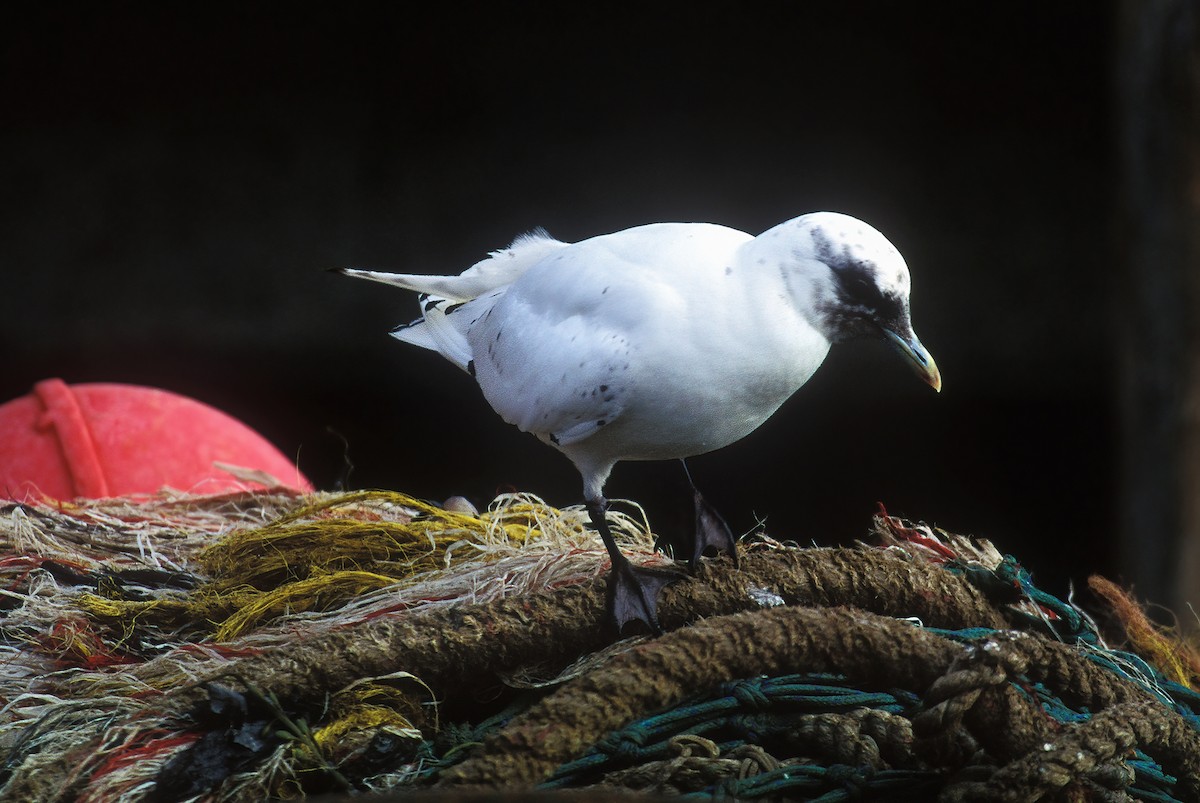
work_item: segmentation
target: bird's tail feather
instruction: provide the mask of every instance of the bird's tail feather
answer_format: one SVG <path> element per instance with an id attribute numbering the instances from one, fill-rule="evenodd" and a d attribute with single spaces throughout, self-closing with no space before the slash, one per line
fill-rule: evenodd
<path id="1" fill-rule="evenodd" d="M 470 297 L 463 297 L 461 289 L 455 290 L 454 285 L 461 284 L 459 276 L 449 276 L 395 273 L 348 268 L 341 268 L 336 271 L 350 277 L 365 279 L 424 294 L 462 301 Z"/>
<path id="2" fill-rule="evenodd" d="M 423 321 L 416 325 L 393 332 L 393 336 L 410 343 L 428 348 L 431 342 L 432 348 L 463 370 L 470 371 L 469 364 L 472 359 L 472 353 L 467 337 L 466 329 L 455 325 L 458 320 L 464 320 L 463 316 L 451 322 L 446 311 L 454 302 L 444 299 L 431 299 L 423 301 L 424 309 Z"/>
<path id="3" fill-rule="evenodd" d="M 484 259 L 457 275 L 436 275 L 391 273 L 342 267 L 334 271 L 351 277 L 371 280 L 454 302 L 465 302 L 512 283 L 527 269 L 558 249 L 564 248 L 567 244 L 553 238 L 540 229 L 517 238 L 508 248 L 492 252 Z"/>
<path id="4" fill-rule="evenodd" d="M 517 238 L 509 247 L 494 252 L 460 274 L 451 276 L 395 273 L 349 268 L 336 268 L 333 272 L 390 285 L 421 294 L 422 317 L 393 331 L 392 336 L 402 341 L 438 352 L 465 371 L 471 371 L 471 351 L 467 336 L 469 323 L 485 312 L 503 295 L 504 289 L 534 264 L 567 244 L 550 237 L 544 230 L 539 229 Z M 454 314 L 461 307 L 462 313 Z"/>
<path id="5" fill-rule="evenodd" d="M 439 351 L 438 346 L 423 318 L 419 318 L 409 323 L 399 326 L 390 332 L 393 337 L 401 341 L 423 348 L 434 351 Z"/>

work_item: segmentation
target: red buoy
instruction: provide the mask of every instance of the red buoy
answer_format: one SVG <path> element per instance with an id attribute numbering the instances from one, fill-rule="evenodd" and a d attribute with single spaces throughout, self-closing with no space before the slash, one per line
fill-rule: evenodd
<path id="1" fill-rule="evenodd" d="M 37 382 L 31 394 L 0 405 L 0 498 L 23 500 L 109 497 L 157 492 L 164 487 L 195 493 L 213 493 L 262 488 L 263 484 L 240 479 L 214 464 L 219 463 L 262 472 L 278 480 L 281 485 L 302 491 L 314 490 L 295 464 L 255 431 L 225 413 L 192 399 L 156 388 L 108 383 L 68 385 L 58 378 Z"/>

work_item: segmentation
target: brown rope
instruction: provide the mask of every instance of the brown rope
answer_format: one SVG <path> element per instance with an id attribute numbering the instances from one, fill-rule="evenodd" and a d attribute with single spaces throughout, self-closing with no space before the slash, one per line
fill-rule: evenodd
<path id="1" fill-rule="evenodd" d="M 989 800 L 1035 800 L 1049 790 L 1086 779 L 1095 770 L 1130 746 L 1137 746 L 1158 760 L 1196 800 L 1200 800 L 1200 735 L 1178 715 L 1145 690 L 1090 661 L 1083 650 L 1020 632 L 997 632 L 957 659 L 924 697 L 929 708 L 913 718 L 914 733 L 935 737 L 937 729 L 953 729 L 966 713 L 976 724 L 971 733 L 992 755 L 1015 760 L 985 785 L 967 784 L 963 787 Z M 997 688 L 1018 675 L 1044 684 L 1068 704 L 1100 712 L 1087 721 L 1064 726 L 1032 705 L 1013 705 L 1013 696 L 988 693 L 979 686 Z M 1016 778 L 1023 778 L 1030 796 L 1005 797 L 1016 785 Z"/>
<path id="2" fill-rule="evenodd" d="M 1147 701 L 1117 704 L 1084 721 L 1063 727 L 1059 732 L 1046 735 L 1043 741 L 1028 753 L 998 770 L 985 782 L 966 782 L 947 786 L 938 799 L 946 803 L 965 801 L 992 801 L 999 803 L 1039 800 L 1048 793 L 1086 779 L 1089 774 L 1136 747 L 1159 759 L 1169 771 L 1175 771 L 1186 800 L 1200 800 L 1200 753 L 1195 732 L 1179 716 L 1165 716 L 1163 707 Z"/>
<path id="3" fill-rule="evenodd" d="M 572 681 L 490 736 L 474 755 L 444 773 L 439 785 L 531 786 L 547 778 L 555 768 L 577 757 L 605 734 L 651 712 L 676 705 L 700 690 L 730 679 L 795 672 L 840 672 L 861 682 L 923 690 L 932 683 L 962 648 L 929 632 L 898 620 L 851 609 L 778 608 L 707 619 L 616 656 L 603 669 Z"/>
<path id="4" fill-rule="evenodd" d="M 323 692 L 333 692 L 358 679 L 405 669 L 438 689 L 451 688 L 469 678 L 473 683 L 531 664 L 564 666 L 580 656 L 601 649 L 611 637 L 603 630 L 604 578 L 581 585 L 479 605 L 463 605 L 419 615 L 374 620 L 240 661 L 211 680 L 227 682 L 232 675 L 243 677 L 284 699 L 320 699 Z M 919 618 L 924 624 L 937 627 L 1006 627 L 1004 620 L 975 587 L 951 573 L 892 551 L 847 549 L 755 550 L 743 556 L 740 571 L 727 560 L 707 562 L 695 577 L 667 587 L 660 599 L 660 622 L 671 630 L 699 619 L 760 608 L 753 591 L 765 588 L 791 605 L 854 606 L 889 616 Z M 175 696 L 175 711 L 185 710 L 204 696 L 202 688 Z"/>
<path id="5" fill-rule="evenodd" d="M 863 766 L 878 769 L 887 766 L 907 766 L 913 763 L 912 747 L 914 740 L 911 721 L 902 716 L 868 708 L 862 708 L 845 714 L 833 713 L 799 716 L 795 729 L 790 734 L 792 746 L 799 755 L 818 756 L 832 763 L 859 767 Z"/>
<path id="6" fill-rule="evenodd" d="M 1131 702 L 1118 704 L 1074 740 L 1031 699 L 1006 682 L 1008 667 L 1029 667 L 1021 648 L 1038 640 L 1011 636 L 1000 648 L 992 641 L 969 649 L 899 620 L 851 609 L 778 608 L 708 619 L 614 657 L 607 665 L 562 687 L 494 734 L 470 758 L 445 772 L 438 785 L 530 786 L 544 780 L 555 768 L 576 758 L 607 733 L 657 710 L 671 708 L 700 690 L 736 678 L 797 672 L 837 672 L 869 687 L 898 687 L 922 692 L 935 690 L 929 718 L 913 724 L 922 733 L 959 721 L 995 762 L 1020 761 L 999 781 L 968 789 L 1007 788 L 1012 777 L 1026 771 L 1025 787 L 1050 789 L 1084 777 L 1106 760 L 1135 744 L 1181 777 L 1200 778 L 1200 738 L 1180 716 L 1129 684 Z M 1062 757 L 1078 748 L 1095 759 L 1071 764 Z M 961 699 L 961 713 L 946 718 L 941 703 Z M 937 755 L 922 751 L 921 758 L 928 762 Z M 1086 663 L 1086 657 L 1076 652 L 1076 661 Z"/>
<path id="7" fill-rule="evenodd" d="M 598 786 L 615 792 L 633 790 L 643 794 L 648 792 L 674 796 L 702 790 L 730 777 L 742 777 L 758 768 L 765 768 L 777 763 L 774 758 L 766 754 L 749 756 L 743 754 L 722 756 L 717 744 L 703 737 L 690 734 L 682 734 L 671 739 L 669 745 L 676 754 L 673 758 L 656 761 L 607 773 Z"/>

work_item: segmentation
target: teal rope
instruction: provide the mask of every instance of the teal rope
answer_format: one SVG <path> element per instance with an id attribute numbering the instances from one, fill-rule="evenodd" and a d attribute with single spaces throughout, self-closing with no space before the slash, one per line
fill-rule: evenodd
<path id="1" fill-rule="evenodd" d="M 1010 607 L 1009 613 L 1033 630 L 1049 629 L 1052 635 L 1068 643 L 1081 643 L 1097 646 L 1101 638 L 1086 618 L 1072 605 L 1036 587 L 1029 572 L 1014 557 L 1008 554 L 994 571 L 978 565 L 969 565 L 953 562 L 946 564 L 946 570 L 962 576 L 981 591 L 995 604 L 1012 605 L 1024 598 L 1042 610 L 1044 617 Z"/>
<path id="2" fill-rule="evenodd" d="M 1196 730 L 1200 732 L 1200 693 L 1168 678 L 1136 654 L 1101 647 L 1102 639 L 1092 623 L 1069 603 L 1037 588 L 1030 573 L 1009 554 L 994 572 L 977 565 L 966 565 L 953 562 L 946 565 L 947 570 L 961 575 L 978 588 L 995 604 L 1012 604 L 1023 598 L 1033 603 L 1045 614 L 1045 618 L 1010 607 L 1009 614 L 1021 620 L 1030 630 L 1048 632 L 1065 643 L 1078 645 L 1087 649 L 1086 656 L 1089 660 L 1135 684 L 1175 710 Z M 931 630 L 965 642 L 986 637 L 989 631 L 977 628 L 966 631 L 937 631 Z"/>
<path id="3" fill-rule="evenodd" d="M 614 769 L 672 757 L 670 738 L 685 733 L 706 736 L 725 734 L 718 746 L 722 753 L 745 744 L 756 744 L 788 732 L 797 714 L 842 713 L 864 707 L 910 716 L 919 709 L 919 698 L 910 692 L 899 690 L 866 692 L 851 688 L 846 678 L 836 675 L 816 674 L 740 680 L 722 684 L 711 696 L 644 719 L 606 736 L 586 755 L 559 768 L 543 788 L 581 786 Z M 1009 571 L 1000 586 L 1014 602 L 1013 588 L 1053 615 L 1025 617 L 1032 628 L 1045 630 L 1048 622 L 1056 636 L 1085 648 L 1088 658 L 1158 696 L 1200 731 L 1200 693 L 1168 680 L 1136 655 L 1095 647 L 1101 641 L 1089 622 L 1068 604 L 1032 587 L 1028 573 L 1008 558 Z M 830 782 L 826 769 L 815 765 L 789 766 L 783 774 L 767 773 L 704 791 L 703 796 L 751 798 L 788 791 L 820 792 L 822 801 L 847 800 L 837 788 L 821 786 Z M 1141 752 L 1127 762 L 1134 772 L 1134 782 L 1126 791 L 1137 800 L 1180 803 L 1172 794 L 1176 779 Z M 1036 701 L 1050 716 L 1063 723 L 1087 720 L 1093 712 L 1072 709 L 1041 684 L 1015 677 L 1011 683 L 1018 692 Z M 895 776 L 860 770 L 855 783 L 874 794 L 882 794 L 885 777 L 889 796 L 900 798 L 904 782 L 921 787 L 913 796 L 927 794 L 928 773 L 895 769 Z M 954 631 L 932 628 L 928 630 L 962 643 L 979 642 L 995 632 L 982 627 Z M 761 792 L 756 784 L 772 784 Z"/>
<path id="4" fill-rule="evenodd" d="M 762 744 L 793 730 L 797 714 L 842 713 L 864 706 L 909 716 L 920 708 L 917 696 L 905 691 L 846 693 L 849 682 L 841 676 L 822 674 L 753 679 L 722 684 L 721 690 L 728 692 L 742 684 L 784 688 L 797 692 L 803 688 L 813 692 L 810 697 L 796 692 L 788 696 L 792 711 L 771 713 L 763 711 L 756 693 L 725 694 L 637 721 L 604 737 L 588 754 L 559 768 L 540 788 L 552 789 L 584 786 L 617 769 L 674 757 L 669 739 L 684 733 L 710 737 L 723 732 L 726 738 L 717 745 L 722 754 L 745 744 Z M 729 779 L 713 787 L 683 797 L 721 799 L 727 797 L 747 799 L 790 793 L 803 793 L 826 803 L 856 799 L 856 795 L 889 799 L 927 799 L 946 780 L 940 773 L 922 770 L 880 770 L 812 765 L 790 765 L 744 779 Z M 1127 762 L 1134 772 L 1134 783 L 1126 790 L 1134 799 L 1159 803 L 1183 803 L 1171 794 L 1177 780 L 1142 752 Z M 1041 684 L 1016 677 L 1012 685 L 1018 692 L 1039 702 L 1049 715 L 1063 723 L 1088 720 L 1090 713 L 1071 709 Z M 877 704 L 863 706 L 851 704 L 858 695 Z M 771 700 L 773 688 L 763 695 Z"/>
<path id="5" fill-rule="evenodd" d="M 602 738 L 587 754 L 562 766 L 542 786 L 547 789 L 578 786 L 615 769 L 674 757 L 669 740 L 680 734 L 723 737 L 717 743 L 723 752 L 745 744 L 756 744 L 794 729 L 797 715 L 805 714 L 844 713 L 864 708 L 905 715 L 913 714 L 919 706 L 919 697 L 911 692 L 899 689 L 870 692 L 853 689 L 844 677 L 825 673 L 773 677 L 761 677 L 722 683 L 711 696 L 635 722 Z"/>

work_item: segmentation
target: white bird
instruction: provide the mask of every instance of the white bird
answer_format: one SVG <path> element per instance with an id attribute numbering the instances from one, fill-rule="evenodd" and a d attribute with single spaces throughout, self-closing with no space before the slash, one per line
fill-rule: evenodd
<path id="1" fill-rule="evenodd" d="M 832 344 L 861 336 L 888 340 L 936 391 L 942 384 L 936 364 L 913 331 L 909 311 L 910 275 L 902 255 L 879 231 L 844 213 L 817 212 L 789 220 L 756 237 L 728 227 L 704 223 L 664 223 L 644 225 L 568 245 L 537 229 L 457 275 L 442 276 L 339 269 L 346 275 L 378 281 L 421 293 L 423 317 L 392 332 L 397 339 L 436 351 L 475 378 L 489 404 L 506 421 L 564 452 L 580 472 L 588 511 L 610 554 L 609 609 L 618 629 L 638 619 L 657 631 L 655 601 L 660 588 L 680 577 L 674 572 L 633 567 L 617 548 L 605 522 L 604 484 L 617 461 L 685 458 L 721 448 L 753 432 L 815 373 Z M 714 540 L 700 536 L 696 555 Z"/>

